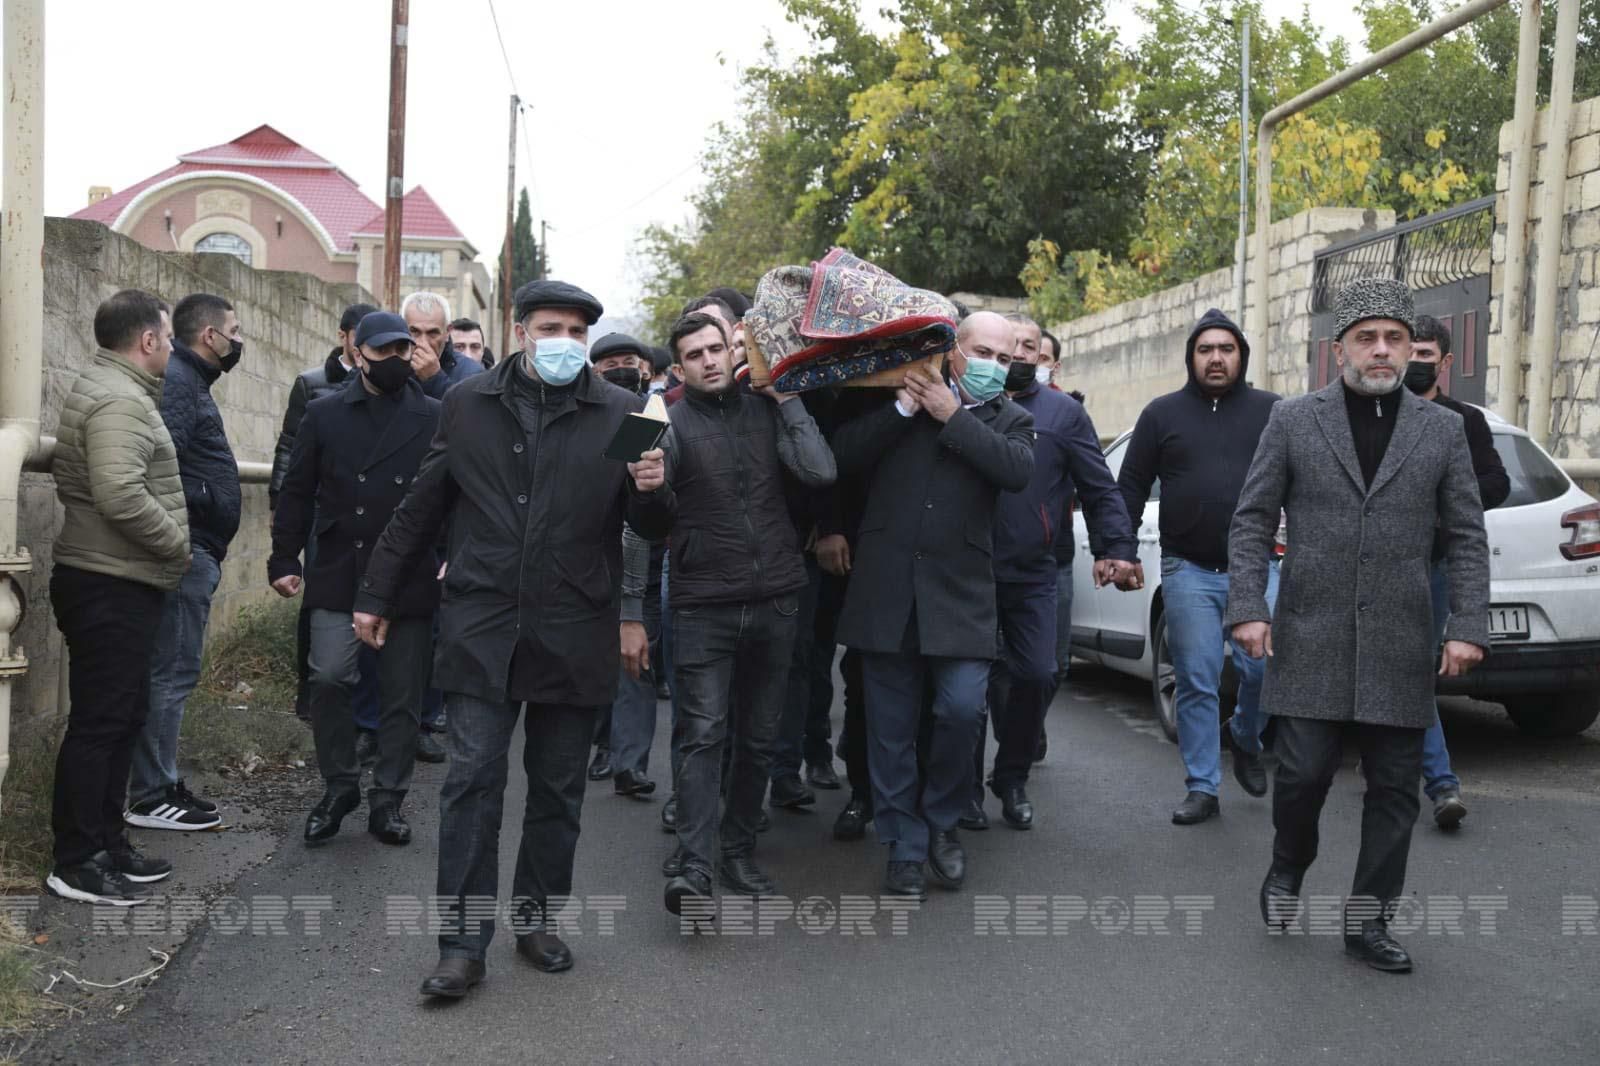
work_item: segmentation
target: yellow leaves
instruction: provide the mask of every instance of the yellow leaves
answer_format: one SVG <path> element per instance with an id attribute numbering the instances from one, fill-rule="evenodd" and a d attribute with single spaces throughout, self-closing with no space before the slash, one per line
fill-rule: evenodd
<path id="1" fill-rule="evenodd" d="M 1425 135 L 1425 142 L 1430 149 L 1438 150 L 1442 146 L 1446 139 L 1446 131 L 1442 129 L 1431 129 Z"/>

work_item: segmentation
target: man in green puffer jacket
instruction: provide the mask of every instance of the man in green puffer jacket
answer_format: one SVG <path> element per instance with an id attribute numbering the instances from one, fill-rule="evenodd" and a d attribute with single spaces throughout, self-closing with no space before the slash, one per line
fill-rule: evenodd
<path id="1" fill-rule="evenodd" d="M 142 856 L 127 840 L 122 818 L 132 753 L 148 711 L 150 660 L 167 591 L 177 587 L 191 559 L 187 513 L 175 449 L 159 410 L 163 376 L 171 350 L 170 308 L 150 293 L 125 289 L 100 304 L 93 325 L 99 348 L 76 381 L 62 408 L 53 472 L 66 517 L 55 546 L 50 601 L 70 654 L 70 716 L 57 761 L 53 810 L 54 866 L 46 885 L 58 897 L 126 907 L 149 899 L 139 885 L 168 877 L 171 863 Z"/>

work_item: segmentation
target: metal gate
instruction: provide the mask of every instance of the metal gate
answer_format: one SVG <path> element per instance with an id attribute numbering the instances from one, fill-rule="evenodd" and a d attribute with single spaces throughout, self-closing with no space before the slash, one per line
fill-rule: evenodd
<path id="1" fill-rule="evenodd" d="M 1339 373 L 1332 349 L 1333 299 L 1339 289 L 1358 278 L 1374 276 L 1400 279 L 1412 289 L 1418 314 L 1430 314 L 1445 324 L 1452 336 L 1453 366 L 1439 378 L 1442 391 L 1457 399 L 1481 405 L 1485 402 L 1486 347 L 1489 323 L 1491 243 L 1494 225 L 1492 195 L 1330 246 L 1315 255 L 1311 300 L 1312 324 L 1308 352 L 1308 385 L 1313 391 L 1335 379 Z"/>

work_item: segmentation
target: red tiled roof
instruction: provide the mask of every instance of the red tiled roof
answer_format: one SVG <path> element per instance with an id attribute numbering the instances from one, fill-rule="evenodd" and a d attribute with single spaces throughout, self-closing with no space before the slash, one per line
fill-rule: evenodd
<path id="1" fill-rule="evenodd" d="M 182 155 L 179 163 L 70 216 L 112 225 L 131 201 L 150 187 L 194 172 L 227 171 L 254 178 L 277 188 L 301 204 L 327 232 L 337 251 L 353 251 L 352 234 L 380 208 L 345 174 L 328 161 L 297 144 L 265 124 L 228 143 Z"/>
<path id="2" fill-rule="evenodd" d="M 402 201 L 402 236 L 406 238 L 465 240 L 467 239 L 420 184 L 406 194 Z M 381 209 L 362 226 L 352 233 L 357 236 L 383 236 L 385 232 L 385 212 Z"/>

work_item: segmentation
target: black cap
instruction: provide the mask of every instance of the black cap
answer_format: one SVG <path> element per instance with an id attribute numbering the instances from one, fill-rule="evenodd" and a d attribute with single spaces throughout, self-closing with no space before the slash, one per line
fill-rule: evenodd
<path id="1" fill-rule="evenodd" d="M 340 319 L 339 330 L 347 332 L 355 328 L 365 316 L 379 309 L 373 305 L 362 303 L 349 306 L 345 309 Z"/>
<path id="2" fill-rule="evenodd" d="M 654 374 L 666 373 L 672 364 L 671 354 L 666 347 L 657 345 L 650 348 L 650 358 Z"/>
<path id="3" fill-rule="evenodd" d="M 585 318 L 588 325 L 594 325 L 603 313 L 603 307 L 597 299 L 585 291 L 573 285 L 558 280 L 539 280 L 529 282 L 517 289 L 514 295 L 514 312 L 516 321 L 522 322 L 536 309 L 548 307 L 564 307 L 579 311 Z"/>
<path id="4" fill-rule="evenodd" d="M 391 312 L 375 311 L 363 317 L 356 328 L 356 345 L 361 346 L 369 345 L 378 348 L 398 340 L 410 341 L 411 337 L 406 322 L 400 315 Z"/>
<path id="5" fill-rule="evenodd" d="M 649 348 L 630 335 L 618 331 L 606 335 L 591 345 L 589 353 L 591 362 L 597 362 L 601 359 L 611 355 L 630 354 L 649 357 Z"/>

